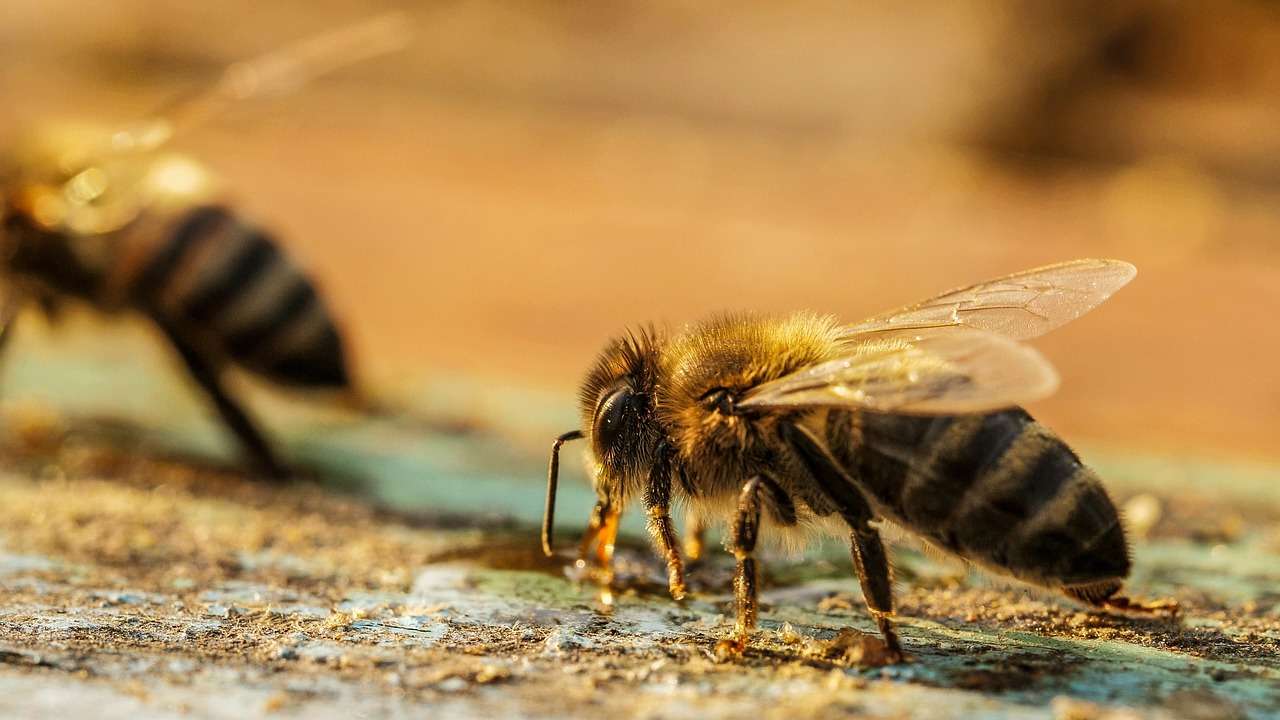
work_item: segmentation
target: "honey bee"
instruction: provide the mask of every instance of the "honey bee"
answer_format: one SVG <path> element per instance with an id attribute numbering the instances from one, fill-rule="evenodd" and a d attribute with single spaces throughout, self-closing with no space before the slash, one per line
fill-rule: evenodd
<path id="1" fill-rule="evenodd" d="M 215 84 L 150 119 L 124 127 L 48 124 L 0 159 L 0 272 L 7 282 L 0 320 L 0 346 L 10 338 L 14 316 L 31 300 L 52 320 L 67 300 L 78 301 L 106 314 L 134 311 L 154 322 L 175 348 L 189 372 L 213 402 L 223 421 L 261 468 L 275 477 L 287 473 L 261 432 L 223 385 L 223 370 L 233 365 L 280 385 L 308 389 L 350 390 L 351 382 L 342 336 L 312 280 L 291 260 L 272 235 L 228 206 L 213 175 L 197 160 L 164 149 L 175 134 L 241 100 L 290 90 L 318 75 L 356 61 L 404 46 L 407 24 L 399 15 L 385 15 L 324 34 L 227 68 Z"/>
<path id="2" fill-rule="evenodd" d="M 729 530 L 727 545 L 736 558 L 734 631 L 716 647 L 720 657 L 741 654 L 756 623 L 757 568 L 754 551 L 762 532 L 803 540 L 812 529 L 848 537 L 856 574 L 891 661 L 904 658 L 894 626 L 891 570 L 878 526 L 884 520 L 911 531 L 928 544 L 993 572 L 1058 592 L 1087 606 L 1131 613 L 1174 613 L 1173 601 L 1141 603 L 1118 594 L 1131 567 L 1128 545 L 1118 512 L 1098 478 L 1063 441 L 1018 406 L 1054 392 L 1059 378 L 1043 355 L 1019 341 L 1040 335 L 1090 311 L 1135 276 L 1135 267 L 1123 261 L 1084 259 L 1034 269 L 960 289 L 849 326 L 808 312 L 778 318 L 723 314 L 671 336 L 648 327 L 610 341 L 586 376 L 579 395 L 582 428 L 560 435 L 552 446 L 542 538 L 543 550 L 550 556 L 560 447 L 569 440 L 589 439 L 597 501 L 582 546 L 581 563 L 592 548 L 606 580 L 621 511 L 637 496 L 647 512 L 651 538 L 667 564 L 670 594 L 678 600 L 685 595 L 684 564 L 669 508 L 679 501 L 700 521 L 725 521 Z"/>

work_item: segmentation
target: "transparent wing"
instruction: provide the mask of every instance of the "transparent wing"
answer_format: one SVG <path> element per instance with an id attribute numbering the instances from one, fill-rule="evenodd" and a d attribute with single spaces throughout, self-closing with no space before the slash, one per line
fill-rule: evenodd
<path id="1" fill-rule="evenodd" d="M 121 129 L 112 136 L 110 149 L 117 152 L 146 152 L 157 148 L 167 142 L 177 133 L 223 111 L 230 105 L 249 99 L 291 92 L 318 77 L 358 62 L 402 49 L 411 39 L 411 22 L 402 12 L 389 12 L 361 22 L 350 24 L 269 52 L 255 58 L 234 63 L 226 67 L 217 81 L 199 91 L 170 104 L 146 120 Z"/>
<path id="2" fill-rule="evenodd" d="M 1081 259 L 1024 271 L 968 287 L 950 291 L 920 303 L 879 315 L 844 329 L 846 337 L 853 338 L 875 333 L 889 333 L 951 327 L 965 327 L 988 331 L 1019 340 L 1039 336 L 1087 313 L 1136 276 L 1136 268 L 1127 262 L 1107 259 Z"/>
<path id="3" fill-rule="evenodd" d="M 202 167 L 184 158 L 159 156 L 156 152 L 176 135 L 243 100 L 291 91 L 313 79 L 360 60 L 396 50 L 406 45 L 410 34 L 409 19 L 401 13 L 387 13 L 321 34 L 226 68 L 216 82 L 164 108 L 150 118 L 123 127 L 43 126 L 30 141 L 0 155 L 0 170 L 6 182 L 17 188 L 10 197 L 26 216 L 36 217 L 35 207 L 41 207 L 39 225 L 55 232 L 68 231 L 78 235 L 102 235 L 128 225 L 147 205 L 178 197 L 181 203 L 210 189 L 209 177 Z"/>
<path id="4" fill-rule="evenodd" d="M 1051 394 L 1057 388 L 1058 376 L 1049 363 L 1033 348 L 992 333 L 975 330 L 953 332 L 928 332 L 915 336 L 898 335 L 867 340 L 852 346 L 849 355 L 804 369 L 753 388 L 737 403 L 740 408 L 850 407 L 873 411 L 909 414 L 944 415 L 992 411 L 1026 403 Z"/>

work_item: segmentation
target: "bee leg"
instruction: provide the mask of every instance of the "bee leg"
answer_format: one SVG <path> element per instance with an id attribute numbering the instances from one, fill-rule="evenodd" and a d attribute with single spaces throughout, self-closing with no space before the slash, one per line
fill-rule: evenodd
<path id="1" fill-rule="evenodd" d="M 11 291 L 0 308 L 0 352 L 3 352 L 12 336 L 12 330 L 21 307 L 21 299 Z"/>
<path id="2" fill-rule="evenodd" d="M 867 605 L 885 641 L 887 661 L 891 663 L 900 662 L 904 657 L 899 640 L 889 617 L 893 614 L 892 578 L 886 552 L 878 530 L 869 523 L 875 516 L 867 500 L 816 439 L 802 427 L 791 425 L 784 427 L 785 437 L 809 473 L 821 486 L 824 492 L 834 503 L 851 530 L 851 553 Z"/>
<path id="3" fill-rule="evenodd" d="M 684 552 L 690 562 L 694 562 L 700 560 L 705 550 L 706 525 L 701 515 L 689 509 L 685 514 L 686 539 L 684 546 Z"/>
<path id="4" fill-rule="evenodd" d="M 686 509 L 684 522 L 686 535 L 686 540 L 684 544 L 684 552 L 690 563 L 698 560 L 703 556 L 705 545 L 706 525 L 701 515 L 691 509 Z M 682 463 L 676 463 L 676 477 L 679 481 L 679 486 L 687 498 L 695 498 L 698 494 L 697 489 L 691 482 L 686 469 Z"/>
<path id="5" fill-rule="evenodd" d="M 21 299 L 11 290 L 0 307 L 0 355 L 4 352 L 12 336 L 12 332 L 21 304 Z"/>
<path id="6" fill-rule="evenodd" d="M 42 292 L 35 295 L 35 302 L 44 316 L 52 323 L 58 322 L 63 316 L 64 303 L 61 298 L 51 293 Z"/>
<path id="7" fill-rule="evenodd" d="M 748 481 L 741 490 L 737 510 L 732 528 L 732 549 L 737 562 L 734 585 L 736 604 L 736 620 L 733 635 L 716 644 L 715 653 L 717 658 L 723 660 L 742 655 L 746 647 L 750 632 L 755 628 L 758 614 L 757 599 L 758 574 L 754 556 L 761 516 L 761 498 L 762 481 L 758 476 Z"/>
<path id="8" fill-rule="evenodd" d="M 667 564 L 669 592 L 672 598 L 677 601 L 683 600 L 686 593 L 683 561 L 680 550 L 680 543 L 675 531 L 667 506 L 654 506 L 649 508 L 649 530 Z"/>
<path id="9" fill-rule="evenodd" d="M 669 591 L 673 599 L 680 601 L 685 597 L 686 591 L 684 576 L 684 566 L 680 551 L 680 544 L 669 511 L 672 486 L 672 469 L 669 450 L 664 452 L 658 462 L 654 463 L 644 495 L 644 500 L 648 516 L 648 528 L 654 542 L 666 561 L 667 566 Z"/>
<path id="10" fill-rule="evenodd" d="M 885 549 L 878 530 L 865 521 L 851 530 L 851 552 L 865 600 L 884 639 L 889 662 L 895 663 L 903 660 L 903 653 L 895 630 L 889 618 L 893 613 L 892 576 Z"/>
<path id="11" fill-rule="evenodd" d="M 285 466 L 279 462 L 269 444 L 248 416 L 223 388 L 217 367 L 187 341 L 167 322 L 158 322 L 181 357 L 192 376 L 211 398 L 224 422 L 237 437 L 259 467 L 273 479 L 280 480 L 287 478 L 289 474 Z"/>
<path id="12" fill-rule="evenodd" d="M 594 559 L 599 568 L 592 576 L 606 591 L 612 582 L 613 577 L 612 564 L 621 511 L 606 499 L 599 499 L 593 509 L 589 523 L 582 540 L 575 566 L 578 570 L 587 570 L 594 545 Z"/>

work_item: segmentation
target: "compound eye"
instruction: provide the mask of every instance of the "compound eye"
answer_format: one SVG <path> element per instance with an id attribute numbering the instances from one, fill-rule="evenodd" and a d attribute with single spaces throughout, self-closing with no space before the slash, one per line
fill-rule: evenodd
<path id="1" fill-rule="evenodd" d="M 615 445 L 624 432 L 629 416 L 634 410 L 634 395 L 629 387 L 620 387 L 605 396 L 596 408 L 592 434 L 596 450 L 602 453 Z"/>

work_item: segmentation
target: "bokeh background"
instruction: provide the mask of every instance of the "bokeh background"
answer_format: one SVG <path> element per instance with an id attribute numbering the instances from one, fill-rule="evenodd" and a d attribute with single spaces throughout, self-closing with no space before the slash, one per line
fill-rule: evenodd
<path id="1" fill-rule="evenodd" d="M 222 65 L 381 10 L 406 9 L 417 30 L 408 50 L 341 71 L 285 99 L 248 103 L 181 138 L 179 145 L 217 169 L 242 207 L 275 229 L 322 282 L 349 331 L 363 378 L 391 391 L 431 377 L 563 399 L 563 418 L 573 419 L 574 384 L 606 337 L 628 324 L 652 320 L 676 326 L 719 309 L 823 310 L 852 320 L 971 281 L 1068 258 L 1112 255 L 1138 264 L 1138 279 L 1096 314 L 1036 342 L 1064 375 L 1062 392 L 1032 409 L 1073 440 L 1151 451 L 1277 459 L 1280 446 L 1280 4 L 1258 0 L 1070 2 L 721 2 L 509 3 L 481 0 L 404 5 L 346 0 L 271 2 L 5 0 L 0 9 L 0 143 L 25 125 L 51 118 L 133 119 L 216 77 Z"/>

